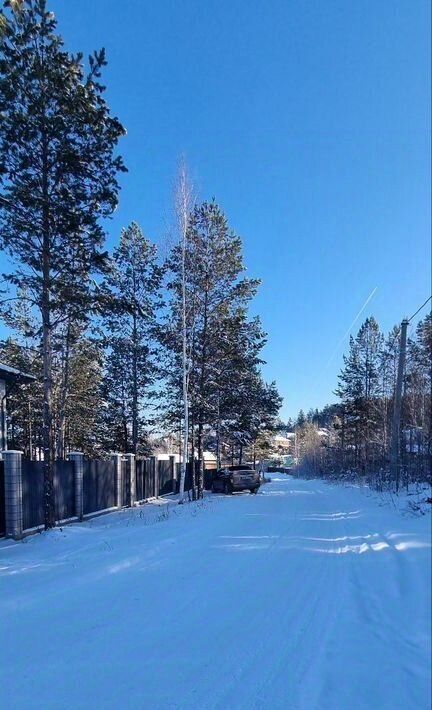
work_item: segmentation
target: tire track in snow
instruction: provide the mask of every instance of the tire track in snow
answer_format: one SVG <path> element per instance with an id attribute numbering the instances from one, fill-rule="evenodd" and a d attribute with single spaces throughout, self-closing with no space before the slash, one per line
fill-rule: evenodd
<path id="1" fill-rule="evenodd" d="M 281 634 L 287 641 L 279 650 L 279 658 L 271 662 L 273 641 L 271 635 L 260 643 L 248 660 L 247 667 L 240 670 L 235 676 L 221 699 L 205 707 L 218 709 L 231 707 L 239 683 L 246 683 L 250 689 L 247 693 L 241 690 L 242 700 L 236 703 L 234 707 L 260 709 L 269 708 L 312 708 L 308 700 L 304 701 L 302 683 L 304 678 L 317 663 L 317 655 L 325 653 L 324 641 L 332 631 L 336 618 L 338 602 L 337 589 L 341 579 L 335 579 L 331 566 L 335 561 L 333 555 L 304 550 L 297 557 L 291 569 L 294 582 L 301 583 L 301 594 L 298 594 L 294 604 L 283 606 L 283 611 L 290 611 L 286 616 L 277 617 L 279 638 Z M 284 530 L 273 543 L 272 548 L 276 553 L 287 533 L 298 527 L 298 505 L 289 528 Z M 323 590 L 327 590 L 328 603 L 327 609 L 331 608 L 331 613 L 323 615 L 321 607 Z M 264 661 L 270 669 L 261 681 L 253 683 L 253 679 L 262 672 Z M 265 619 L 276 622 L 275 609 L 270 607 Z M 279 696 L 275 697 L 275 684 L 281 678 L 285 679 L 279 692 Z M 305 561 L 303 555 L 311 555 L 312 559 L 307 566 L 305 575 Z M 291 687 L 288 687 L 287 669 L 289 669 Z M 318 495 L 324 493 L 320 489 L 312 491 Z M 319 646 L 315 641 L 319 636 Z M 308 524 L 303 523 L 303 527 L 307 528 Z"/>
<path id="2" fill-rule="evenodd" d="M 294 644 L 287 645 L 278 663 L 266 681 L 257 699 L 252 707 L 256 710 L 289 708 L 289 710 L 310 710 L 315 707 L 314 698 L 319 693 L 317 685 L 323 673 L 322 662 L 326 652 L 326 643 L 335 625 L 342 592 L 346 589 L 346 584 L 340 584 L 341 580 L 332 570 L 335 563 L 344 570 L 344 566 L 339 564 L 334 555 L 323 552 L 313 552 L 314 561 L 319 562 L 320 574 L 317 578 L 317 570 L 312 564 L 308 565 L 310 572 L 307 577 L 309 584 L 303 588 L 303 604 L 294 610 L 290 618 L 294 623 Z M 293 696 L 288 698 L 282 684 L 282 690 L 278 699 L 274 697 L 275 680 L 283 678 L 287 667 L 291 667 L 296 683 Z M 322 609 L 324 593 L 326 597 L 325 614 Z M 267 689 L 266 697 L 262 697 L 264 688 Z M 293 624 L 288 630 L 293 636 Z M 326 521 L 321 527 L 330 525 Z M 305 618 L 305 608 L 308 612 Z M 311 553 L 304 551 L 306 555 Z"/>

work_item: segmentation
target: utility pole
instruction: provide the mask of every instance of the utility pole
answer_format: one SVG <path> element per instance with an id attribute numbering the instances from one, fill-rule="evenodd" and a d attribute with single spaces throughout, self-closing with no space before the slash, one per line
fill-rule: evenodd
<path id="1" fill-rule="evenodd" d="M 409 322 L 405 317 L 401 324 L 400 344 L 397 377 L 395 394 L 393 415 L 390 458 L 391 470 L 392 475 L 396 481 L 396 491 L 399 491 L 400 467 L 400 433 L 401 411 L 403 382 L 405 369 L 407 334 L 407 329 Z"/>

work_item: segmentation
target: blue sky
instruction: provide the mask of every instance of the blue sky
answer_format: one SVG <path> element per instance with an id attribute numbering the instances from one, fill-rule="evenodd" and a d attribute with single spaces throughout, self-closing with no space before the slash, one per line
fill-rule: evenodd
<path id="1" fill-rule="evenodd" d="M 92 0 L 53 0 L 47 4 L 55 11 L 68 49 L 87 51 L 106 46 L 109 64 L 105 74 L 110 105 L 129 131 L 120 148 L 130 172 L 123 179 L 120 209 L 108 226 L 110 243 L 132 219 L 139 221 L 150 238 L 163 244 L 170 217 L 173 179 L 179 154 L 186 153 L 201 198 L 215 197 L 225 210 L 233 227 L 243 238 L 248 272 L 264 280 L 253 310 L 261 315 L 270 339 L 265 351 L 265 377 L 276 380 L 284 399 L 283 416 L 331 401 L 346 342 L 335 352 L 335 348 L 372 290 L 378 288 L 361 318 L 373 313 L 385 330 L 411 313 L 430 295 L 430 12 L 428 0 L 170 0 Z"/>

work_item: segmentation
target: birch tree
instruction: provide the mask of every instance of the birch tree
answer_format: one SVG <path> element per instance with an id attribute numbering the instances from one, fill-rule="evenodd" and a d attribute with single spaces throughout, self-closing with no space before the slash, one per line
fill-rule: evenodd
<path id="1" fill-rule="evenodd" d="M 183 456 L 181 464 L 179 491 L 179 501 L 183 502 L 188 453 L 189 431 L 189 383 L 191 355 L 190 350 L 191 344 L 188 340 L 188 335 L 193 329 L 193 313 L 192 317 L 192 324 L 188 325 L 187 298 L 186 261 L 189 220 L 194 201 L 193 186 L 188 173 L 186 164 L 183 158 L 180 164 L 175 197 L 176 220 L 180 246 L 180 258 L 181 322 L 181 357 L 182 379 L 183 427 Z"/>

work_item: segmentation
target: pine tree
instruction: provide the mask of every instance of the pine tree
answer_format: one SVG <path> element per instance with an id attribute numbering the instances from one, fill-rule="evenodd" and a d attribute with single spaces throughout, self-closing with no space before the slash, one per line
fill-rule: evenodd
<path id="1" fill-rule="evenodd" d="M 233 390 L 231 403 L 232 411 L 231 418 L 225 422 L 226 438 L 231 444 L 233 452 L 237 449 L 239 465 L 243 462 L 245 451 L 248 450 L 252 458 L 255 459 L 256 447 L 259 438 L 266 432 L 274 432 L 277 427 L 277 418 L 282 403 L 282 399 L 277 390 L 275 383 L 266 384 L 258 370 L 254 368 L 247 376 L 243 376 Z"/>
<path id="2" fill-rule="evenodd" d="M 340 403 L 326 406 L 319 412 L 315 423 L 329 429 L 327 446 L 319 448 L 319 465 L 323 465 L 325 473 L 348 475 L 369 473 L 369 483 L 380 490 L 387 485 L 396 485 L 390 467 L 390 445 L 396 380 L 399 356 L 400 326 L 395 326 L 384 340 L 374 319 L 368 318 L 355 338 L 350 337 L 349 352 L 344 358 L 344 367 L 340 375 L 337 393 L 341 399 Z M 432 319 L 429 314 L 424 320 L 419 322 L 415 333 L 408 339 L 407 358 L 403 385 L 401 435 L 401 469 L 406 485 L 413 481 L 430 481 L 431 459 L 431 389 Z M 303 461 L 307 457 L 303 450 Z"/>
<path id="3" fill-rule="evenodd" d="M 299 427 L 303 426 L 306 421 L 306 417 L 304 413 L 303 409 L 300 409 L 296 422 L 296 426 Z"/>
<path id="4" fill-rule="evenodd" d="M 367 319 L 361 327 L 355 339 L 350 336 L 350 348 L 348 356 L 344 356 L 344 367 L 339 377 L 339 386 L 336 392 L 341 398 L 344 406 L 344 431 L 345 443 L 354 447 L 355 454 L 354 465 L 361 466 L 363 471 L 371 461 L 370 456 L 371 448 L 376 442 L 375 434 L 378 424 L 380 384 L 379 379 L 380 362 L 383 340 L 378 324 L 372 316 Z"/>
<path id="5" fill-rule="evenodd" d="M 406 481 L 408 484 L 411 478 L 420 479 L 424 473 L 430 472 L 432 447 L 431 421 L 432 367 L 432 317 L 430 313 L 426 318 L 418 323 L 414 337 L 408 338 L 407 358 L 405 382 L 402 404 L 402 450 L 406 473 Z"/>
<path id="6" fill-rule="evenodd" d="M 114 252 L 112 269 L 106 283 L 107 291 L 110 295 L 112 306 L 110 315 L 106 318 L 108 354 L 106 365 L 107 377 L 105 389 L 106 405 L 111 411 L 108 416 L 111 431 L 118 432 L 111 443 L 121 444 L 121 450 L 135 453 L 146 448 L 145 431 L 146 422 L 143 411 L 145 403 L 155 394 L 152 388 L 158 371 L 155 359 L 156 335 L 156 310 L 159 303 L 159 291 L 161 280 L 161 270 L 157 263 L 157 249 L 144 235 L 138 223 L 133 223 L 122 232 L 119 246 Z"/>
<path id="7" fill-rule="evenodd" d="M 81 451 L 86 455 L 94 458 L 104 453 L 101 447 L 100 430 L 100 414 L 103 409 L 103 404 L 101 396 L 101 386 L 103 367 L 103 351 L 100 342 L 85 335 L 75 342 L 70 357 L 70 384 L 65 405 L 65 430 L 64 453 L 73 450 Z"/>
<path id="8" fill-rule="evenodd" d="M 41 318 L 44 390 L 43 439 L 45 469 L 45 527 L 54 525 L 53 480 L 54 437 L 53 431 L 53 332 L 68 312 L 68 318 L 89 309 L 91 296 L 91 272 L 103 267 L 105 256 L 100 252 L 105 237 L 98 218 L 109 216 L 116 207 L 118 190 L 117 173 L 124 169 L 120 158 L 113 155 L 116 145 L 124 131 L 119 121 L 111 116 L 103 96 L 104 88 L 100 81 L 101 70 L 106 63 L 104 49 L 89 57 L 89 71 L 85 72 L 81 54 L 72 55 L 64 50 L 62 38 L 56 33 L 56 18 L 47 9 L 45 0 L 24 0 L 20 2 L 6 2 L 0 16 L 2 31 L 0 63 L 0 169 L 1 243 L 20 264 L 15 273 L 7 276 L 11 284 L 26 288 Z"/>
<path id="9" fill-rule="evenodd" d="M 229 227 L 227 219 L 215 201 L 196 205 L 189 217 L 185 250 L 185 268 L 187 303 L 186 329 L 189 346 L 188 359 L 188 388 L 190 419 L 190 444 L 191 456 L 202 460 L 204 448 L 205 428 L 214 422 L 221 386 L 223 352 L 226 348 L 227 332 L 231 331 L 230 351 L 232 360 L 236 350 L 241 350 L 241 341 L 236 342 L 232 333 L 234 320 L 240 316 L 238 338 L 244 326 L 241 314 L 256 291 L 259 281 L 240 277 L 244 269 L 242 254 L 241 240 Z M 175 396 L 181 381 L 178 370 L 181 360 L 180 334 L 183 330 L 180 324 L 182 311 L 181 248 L 175 246 L 168 263 L 172 275 L 170 281 L 171 300 L 166 343 L 172 354 L 171 392 Z M 182 400 L 182 395 L 177 393 L 177 400 Z"/>
<path id="10" fill-rule="evenodd" d="M 189 223 L 189 238 L 190 250 L 187 262 L 192 282 L 198 301 L 198 315 L 195 326 L 196 362 L 196 376 L 193 383 L 194 387 L 193 395 L 196 412 L 197 438 L 197 459 L 202 460 L 203 448 L 203 435 L 207 417 L 206 412 L 207 401 L 211 395 L 212 384 L 210 375 L 212 363 L 218 356 L 219 343 L 218 336 L 218 324 L 221 318 L 228 309 L 234 310 L 247 303 L 256 292 L 258 281 L 250 279 L 240 279 L 240 274 L 244 269 L 241 250 L 241 240 L 229 227 L 227 220 L 218 205 L 214 201 L 209 203 L 205 202 L 195 208 Z"/>

